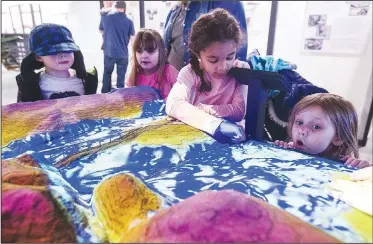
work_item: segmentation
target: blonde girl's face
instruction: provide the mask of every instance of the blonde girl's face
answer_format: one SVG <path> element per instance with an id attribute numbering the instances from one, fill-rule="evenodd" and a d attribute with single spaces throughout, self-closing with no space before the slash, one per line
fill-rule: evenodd
<path id="1" fill-rule="evenodd" d="M 202 69 L 206 72 L 212 77 L 218 79 L 225 78 L 227 74 L 233 66 L 234 61 L 236 56 L 236 51 L 237 49 L 235 41 L 227 41 L 225 42 L 214 42 L 206 48 L 200 52 L 199 56 L 200 60 L 200 65 Z"/>
<path id="2" fill-rule="evenodd" d="M 138 63 L 143 70 L 145 74 L 148 74 L 153 73 L 157 70 L 159 62 L 159 50 L 157 47 L 154 51 L 142 50 L 136 51 L 136 59 Z"/>
<path id="3" fill-rule="evenodd" d="M 340 145 L 340 140 L 336 136 L 336 130 L 329 117 L 323 110 L 320 106 L 315 106 L 306 108 L 298 112 L 295 117 L 292 129 L 292 140 L 296 149 L 306 152 L 313 155 L 317 155 L 323 152 L 332 144 L 336 146 Z"/>

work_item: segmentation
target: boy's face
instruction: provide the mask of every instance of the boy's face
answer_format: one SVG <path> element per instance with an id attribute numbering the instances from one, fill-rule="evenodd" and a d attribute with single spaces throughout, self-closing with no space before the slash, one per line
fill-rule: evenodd
<path id="1" fill-rule="evenodd" d="M 69 70 L 72 65 L 73 65 L 74 61 L 74 56 L 73 52 L 68 52 L 70 53 L 59 53 L 55 55 L 42 56 L 37 58 L 37 60 L 44 63 L 44 66 L 54 70 L 61 71 Z"/>

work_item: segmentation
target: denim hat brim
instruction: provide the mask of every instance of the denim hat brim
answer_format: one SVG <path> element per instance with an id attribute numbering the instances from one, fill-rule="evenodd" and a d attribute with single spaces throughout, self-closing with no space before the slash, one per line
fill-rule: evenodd
<path id="1" fill-rule="evenodd" d="M 39 48 L 33 52 L 38 56 L 44 56 L 55 55 L 59 53 L 68 52 L 73 52 L 80 51 L 80 49 L 75 43 L 71 42 L 67 43 L 61 43 L 51 46 L 43 47 Z"/>

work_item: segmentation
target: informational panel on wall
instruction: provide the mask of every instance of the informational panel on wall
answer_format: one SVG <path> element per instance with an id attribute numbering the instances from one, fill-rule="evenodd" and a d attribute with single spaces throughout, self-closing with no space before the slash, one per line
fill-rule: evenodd
<path id="1" fill-rule="evenodd" d="M 301 52 L 306 53 L 319 53 L 327 55 L 359 55 L 364 51 L 372 26 L 371 1 L 313 1 L 308 1 L 305 16 L 303 37 L 302 39 Z"/>
<path id="2" fill-rule="evenodd" d="M 163 35 L 164 26 L 166 21 L 167 16 L 172 7 L 178 3 L 176 0 L 175 2 L 169 1 L 144 1 L 145 13 L 145 27 L 153 29 L 157 31 L 162 35 Z"/>

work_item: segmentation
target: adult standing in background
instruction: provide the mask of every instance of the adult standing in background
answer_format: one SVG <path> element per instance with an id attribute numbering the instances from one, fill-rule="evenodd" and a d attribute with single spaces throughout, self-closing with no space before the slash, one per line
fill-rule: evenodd
<path id="1" fill-rule="evenodd" d="M 115 7 L 115 11 L 110 11 L 101 15 L 101 20 L 99 30 L 103 31 L 104 41 L 103 50 L 104 48 L 104 65 L 103 84 L 101 92 L 104 93 L 110 92 L 112 88 L 111 81 L 111 76 L 114 69 L 114 65 L 116 64 L 117 74 L 117 88 L 123 88 L 125 76 L 128 64 L 128 44 L 133 37 L 135 33 L 133 22 L 125 15 L 126 5 L 125 1 L 117 1 Z"/>
<path id="2" fill-rule="evenodd" d="M 103 1 L 103 6 L 101 10 L 100 11 L 101 16 L 102 14 L 106 14 L 111 11 L 115 11 L 114 5 L 115 7 L 115 1 Z M 102 44 L 101 49 L 104 50 L 104 40 L 103 31 L 101 31 L 102 35 Z"/>
<path id="3" fill-rule="evenodd" d="M 207 13 L 216 8 L 222 8 L 226 10 L 235 17 L 238 22 L 239 22 L 240 28 L 243 34 L 243 42 L 241 47 L 237 53 L 236 58 L 243 61 L 246 61 L 247 51 L 247 30 L 245 14 L 243 6 L 240 1 L 180 1 L 169 13 L 166 20 L 163 37 L 168 52 L 168 62 L 179 70 L 189 63 L 190 55 L 187 47 L 188 43 L 188 35 L 195 20 L 202 14 Z"/>
<path id="4" fill-rule="evenodd" d="M 103 1 L 103 8 L 99 11 L 104 12 L 109 12 L 115 5 L 115 1 Z"/>

